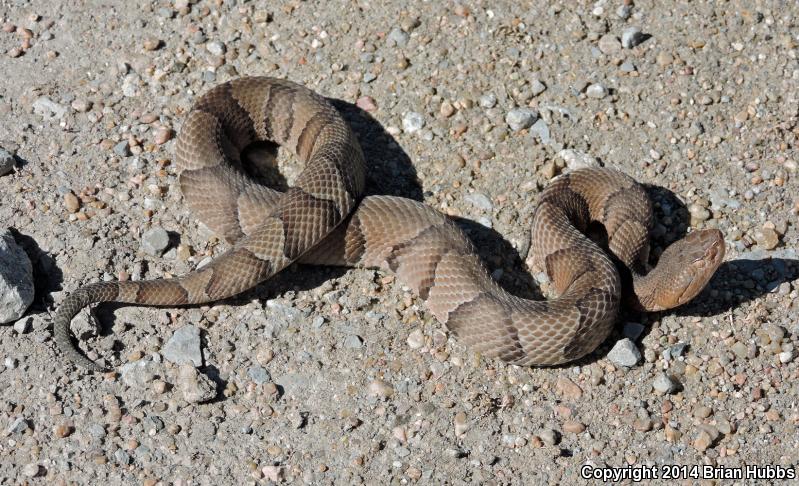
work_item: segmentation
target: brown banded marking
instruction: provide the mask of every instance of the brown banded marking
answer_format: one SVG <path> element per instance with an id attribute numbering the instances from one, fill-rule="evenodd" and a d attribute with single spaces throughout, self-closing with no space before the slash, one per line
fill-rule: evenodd
<path id="1" fill-rule="evenodd" d="M 261 116 L 264 131 L 262 135 L 265 139 L 281 144 L 285 143 L 285 138 L 278 137 L 278 133 L 282 133 L 285 129 L 285 120 L 280 116 L 275 115 L 279 113 L 284 113 L 291 118 L 294 115 L 280 110 L 290 109 L 295 95 L 293 86 L 281 84 L 272 85 L 269 91 L 269 95 L 264 101 Z"/>
<path id="2" fill-rule="evenodd" d="M 323 112 L 316 112 L 304 125 L 297 139 L 295 151 L 303 161 L 308 161 L 313 153 L 316 143 L 321 132 L 330 121 L 327 114 Z"/>

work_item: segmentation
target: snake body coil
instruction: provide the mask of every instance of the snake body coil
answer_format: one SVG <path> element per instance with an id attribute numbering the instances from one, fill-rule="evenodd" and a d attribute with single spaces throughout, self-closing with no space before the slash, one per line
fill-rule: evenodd
<path id="1" fill-rule="evenodd" d="M 71 361 L 92 369 L 99 368 L 75 348 L 69 329 L 71 318 L 88 304 L 109 301 L 162 306 L 208 303 L 240 293 L 279 272 L 292 262 L 374 267 L 391 270 L 425 301 L 432 314 L 467 344 L 486 355 L 521 365 L 554 365 L 576 359 L 594 350 L 609 334 L 622 300 L 622 278 L 610 256 L 583 233 L 594 222 L 603 224 L 612 257 L 628 269 L 634 293 L 630 300 L 643 309 L 660 310 L 680 305 L 700 293 L 725 255 L 722 235 L 717 229 L 693 232 L 667 249 L 654 269 L 644 275 L 652 217 L 651 205 L 642 187 L 631 178 L 612 169 L 583 169 L 555 179 L 542 193 L 533 218 L 531 251 L 534 265 L 546 271 L 558 296 L 546 301 L 525 300 L 506 293 L 490 277 L 469 240 L 449 219 L 429 206 L 405 198 L 382 196 L 363 197 L 364 161 L 359 143 L 342 117 L 325 98 L 295 83 L 268 78 L 243 78 L 217 86 L 198 100 L 180 131 L 176 146 L 181 189 L 189 206 L 204 223 L 233 246 L 209 265 L 176 279 L 96 283 L 78 289 L 63 302 L 53 319 L 56 343 Z M 240 154 L 250 143 L 269 140 L 291 150 L 306 166 L 292 187 L 282 193 L 256 183 L 245 174 Z"/>

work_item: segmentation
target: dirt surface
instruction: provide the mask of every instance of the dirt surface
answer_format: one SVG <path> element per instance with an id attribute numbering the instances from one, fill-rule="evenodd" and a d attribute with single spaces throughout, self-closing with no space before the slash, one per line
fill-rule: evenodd
<path id="1" fill-rule="evenodd" d="M 6 0 L 0 3 L 0 147 L 17 157 L 15 170 L 0 177 L 0 220 L 32 259 L 37 294 L 23 318 L 0 329 L 0 484 L 248 484 L 278 482 L 317 484 L 572 484 L 587 481 L 580 474 L 676 475 L 682 484 L 711 484 L 700 477 L 736 474 L 798 474 L 799 329 L 797 139 L 799 135 L 799 6 L 794 2 L 479 2 L 261 1 L 87 2 Z M 523 296 L 536 296 L 536 279 L 524 270 L 535 197 L 551 177 L 582 163 L 615 166 L 649 185 L 656 211 L 653 258 L 688 228 L 718 227 L 726 234 L 727 259 L 705 292 L 682 309 L 656 314 L 623 313 L 616 332 L 596 353 L 573 365 L 549 369 L 523 369 L 482 358 L 458 343 L 390 273 L 295 266 L 233 301 L 189 309 L 99 306 L 96 327 L 85 310 L 72 324 L 87 353 L 120 372 L 92 375 L 65 365 L 51 340 L 50 313 L 79 285 L 102 280 L 180 275 L 226 249 L 182 205 L 172 163 L 174 136 L 196 96 L 221 81 L 246 74 L 291 78 L 335 100 L 360 137 L 370 166 L 370 191 L 419 199 L 461 220 L 501 285 Z M 298 168 L 281 156 L 289 183 Z"/>

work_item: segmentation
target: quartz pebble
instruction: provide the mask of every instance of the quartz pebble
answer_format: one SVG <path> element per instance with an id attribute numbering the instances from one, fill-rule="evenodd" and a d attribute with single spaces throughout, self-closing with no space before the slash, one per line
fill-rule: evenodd
<path id="1" fill-rule="evenodd" d="M 607 96 L 608 92 L 607 88 L 600 84 L 590 84 L 586 89 L 586 97 L 597 99 L 601 99 Z"/>
<path id="2" fill-rule="evenodd" d="M 206 43 L 206 50 L 213 55 L 217 56 L 221 56 L 225 54 L 226 50 L 226 45 L 219 41 L 215 40 Z"/>
<path id="3" fill-rule="evenodd" d="M 416 133 L 424 127 L 425 123 L 424 117 L 420 114 L 416 112 L 409 112 L 404 115 L 402 123 L 404 132 L 409 134 Z"/>

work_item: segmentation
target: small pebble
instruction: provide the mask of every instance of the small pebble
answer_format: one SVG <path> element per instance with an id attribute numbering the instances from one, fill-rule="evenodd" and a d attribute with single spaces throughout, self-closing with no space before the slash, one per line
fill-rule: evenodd
<path id="1" fill-rule="evenodd" d="M 585 431 L 586 427 L 583 423 L 576 421 L 567 421 L 563 423 L 563 430 L 570 433 L 577 434 L 581 433 Z"/>
<path id="2" fill-rule="evenodd" d="M 599 39 L 598 43 L 598 47 L 601 52 L 605 54 L 612 54 L 620 51 L 621 47 L 618 39 L 615 35 L 609 34 L 605 34 Z"/>
<path id="3" fill-rule="evenodd" d="M 145 51 L 153 51 L 159 49 L 163 44 L 162 40 L 155 38 L 149 38 L 143 41 L 143 47 Z"/>
<path id="4" fill-rule="evenodd" d="M 439 110 L 439 114 L 444 117 L 447 118 L 451 117 L 455 112 L 455 108 L 454 107 L 449 101 L 444 101 L 446 102 L 443 102 Z"/>
<path id="5" fill-rule="evenodd" d="M 754 236 L 756 243 L 757 241 L 758 246 L 766 250 L 771 250 L 777 247 L 779 243 L 779 236 L 775 230 L 771 228 L 767 227 L 763 227 L 763 228 L 756 230 Z"/>
<path id="6" fill-rule="evenodd" d="M 488 93 L 483 95 L 479 99 L 479 105 L 484 108 L 487 109 L 493 108 L 497 103 L 497 97 L 492 93 Z"/>
<path id="7" fill-rule="evenodd" d="M 505 116 L 505 120 L 509 127 L 514 131 L 518 131 L 530 127 L 538 118 L 538 114 L 536 111 L 529 108 L 516 108 L 509 111 Z"/>
<path id="8" fill-rule="evenodd" d="M 555 388 L 561 396 L 567 399 L 572 400 L 578 400 L 583 396 L 583 391 L 580 386 L 575 383 L 570 379 L 566 377 L 560 377 L 556 382 Z"/>
<path id="9" fill-rule="evenodd" d="M 264 466 L 261 470 L 265 479 L 274 483 L 279 483 L 283 481 L 284 473 L 284 466 L 269 466 Z"/>
<path id="10" fill-rule="evenodd" d="M 601 166 L 597 159 L 588 154 L 571 149 L 563 149 L 556 154 L 564 161 L 569 171 L 573 171 L 584 168 L 599 167 Z"/>
<path id="11" fill-rule="evenodd" d="M 627 338 L 625 338 L 618 341 L 607 355 L 608 359 L 613 363 L 620 366 L 629 367 L 635 366 L 641 359 L 641 355 L 634 342 Z"/>
<path id="12" fill-rule="evenodd" d="M 394 393 L 394 389 L 392 385 L 380 379 L 376 379 L 369 383 L 368 387 L 368 391 L 369 395 L 378 397 L 383 398 L 388 398 L 392 397 Z"/>
<path id="13" fill-rule="evenodd" d="M 32 317 L 24 317 L 19 319 L 14 323 L 13 328 L 18 334 L 25 334 L 31 331 L 32 325 Z"/>
<path id="14" fill-rule="evenodd" d="M 129 157 L 132 153 L 129 144 L 128 140 L 123 140 L 115 145 L 113 148 L 114 153 L 122 157 Z"/>
<path id="15" fill-rule="evenodd" d="M 547 89 L 546 85 L 539 80 L 535 78 L 531 84 L 531 92 L 533 96 L 536 96 L 542 93 Z"/>
<path id="16" fill-rule="evenodd" d="M 22 434 L 30 428 L 29 424 L 27 420 L 23 417 L 17 417 L 12 420 L 6 429 L 8 434 Z"/>
<path id="17" fill-rule="evenodd" d="M 131 456 L 124 450 L 120 448 L 115 451 L 114 456 L 117 463 L 124 466 L 130 464 L 131 460 Z"/>
<path id="18" fill-rule="evenodd" d="M 653 382 L 653 388 L 658 392 L 662 394 L 670 394 L 677 390 L 677 385 L 672 378 L 665 373 L 658 373 L 655 378 Z"/>
<path id="19" fill-rule="evenodd" d="M 630 49 L 638 45 L 644 41 L 645 37 L 640 28 L 636 27 L 629 27 L 623 31 L 621 39 L 622 48 L 623 47 L 626 49 Z"/>
<path id="20" fill-rule="evenodd" d="M 705 221 L 710 218 L 710 212 L 706 209 L 700 205 L 696 203 L 692 203 L 688 208 L 691 218 L 691 224 L 695 225 L 701 222 Z"/>
<path id="21" fill-rule="evenodd" d="M 387 43 L 390 47 L 403 47 L 407 44 L 409 39 L 409 35 L 398 27 L 394 27 L 386 37 Z"/>
<path id="22" fill-rule="evenodd" d="M 22 474 L 27 477 L 33 478 L 42 475 L 43 468 L 39 464 L 35 463 L 30 463 L 23 466 L 22 470 Z"/>
<path id="23" fill-rule="evenodd" d="M 550 428 L 543 429 L 537 434 L 543 442 L 545 444 L 549 446 L 554 446 L 559 442 L 560 438 L 560 434 L 556 431 Z"/>
<path id="24" fill-rule="evenodd" d="M 60 424 L 53 427 L 53 434 L 58 438 L 63 438 L 67 437 L 72 434 L 73 430 L 74 430 L 72 426 L 67 424 Z"/>
<path id="25" fill-rule="evenodd" d="M 368 96 L 362 96 L 356 100 L 356 106 L 361 109 L 367 112 L 373 112 L 378 109 L 377 105 L 375 101 L 372 97 Z"/>
<path id="26" fill-rule="evenodd" d="M 586 89 L 586 96 L 596 99 L 601 99 L 607 96 L 608 92 L 607 88 L 600 84 L 590 84 Z"/>
<path id="27" fill-rule="evenodd" d="M 74 110 L 81 113 L 89 111 L 93 105 L 92 102 L 82 98 L 78 98 L 72 101 L 71 106 Z"/>
<path id="28" fill-rule="evenodd" d="M 476 207 L 484 211 L 490 211 L 493 209 L 493 205 L 490 199 L 485 195 L 476 191 L 475 193 L 470 193 L 464 196 L 464 200 L 470 203 Z"/>
<path id="29" fill-rule="evenodd" d="M 166 230 L 160 227 L 154 227 L 143 233 L 141 240 L 141 246 L 143 251 L 149 255 L 154 256 L 161 256 L 168 247 L 169 245 L 169 235 Z"/>
<path id="30" fill-rule="evenodd" d="M 215 56 L 223 56 L 226 51 L 226 46 L 221 41 L 216 40 L 206 43 L 205 47 L 208 52 Z"/>
<path id="31" fill-rule="evenodd" d="M 255 383 L 259 385 L 272 381 L 272 379 L 268 371 L 262 366 L 257 365 L 249 367 L 247 372 L 249 377 Z"/>
<path id="32" fill-rule="evenodd" d="M 410 333 L 407 339 L 407 343 L 411 349 L 417 349 L 421 348 L 424 344 L 424 335 L 420 329 L 416 329 Z"/>
<path id="33" fill-rule="evenodd" d="M 181 391 L 185 400 L 190 403 L 201 403 L 211 400 L 216 397 L 217 385 L 207 376 L 198 372 L 196 368 L 189 364 L 184 364 L 179 367 L 177 384 Z"/>
<path id="34" fill-rule="evenodd" d="M 540 140 L 542 144 L 548 145 L 552 143 L 552 139 L 550 133 L 549 126 L 543 118 L 539 118 L 529 129 L 530 134 L 534 137 L 536 137 Z"/>
<path id="35" fill-rule="evenodd" d="M 425 124 L 424 117 L 420 114 L 416 112 L 409 112 L 404 115 L 402 122 L 404 132 L 411 134 L 417 132 L 423 128 Z"/>
<path id="36" fill-rule="evenodd" d="M 360 349 L 363 345 L 363 340 L 360 336 L 352 334 L 346 337 L 344 344 L 346 348 L 353 349 Z"/>
<path id="37" fill-rule="evenodd" d="M 79 199 L 74 193 L 70 191 L 64 195 L 64 201 L 65 207 L 69 213 L 76 213 L 80 208 L 81 204 Z"/>
<path id="38" fill-rule="evenodd" d="M 174 133 L 170 128 L 162 127 L 157 129 L 154 136 L 154 141 L 157 145 L 161 145 L 167 142 L 173 137 Z"/>

